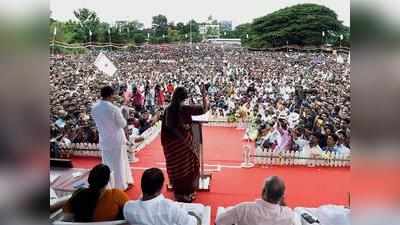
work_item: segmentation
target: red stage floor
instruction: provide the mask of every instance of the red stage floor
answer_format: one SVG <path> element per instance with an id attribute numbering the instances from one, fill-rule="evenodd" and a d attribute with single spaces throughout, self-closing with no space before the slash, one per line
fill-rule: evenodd
<path id="1" fill-rule="evenodd" d="M 255 168 L 247 169 L 239 168 L 242 158 L 243 130 L 237 130 L 233 128 L 213 127 L 203 127 L 206 170 L 210 170 L 214 171 L 219 167 L 220 171 L 212 172 L 211 192 L 207 192 L 199 193 L 196 202 L 212 206 L 212 221 L 214 221 L 216 210 L 219 206 L 230 206 L 243 201 L 252 201 L 260 197 L 263 181 L 267 176 L 274 175 L 280 176 L 285 180 L 286 186 L 286 203 L 291 207 L 301 206 L 312 207 L 318 206 L 324 204 L 337 204 L 348 205 L 348 194 L 350 191 L 350 168 L 318 168 L 296 167 L 283 167 L 277 166 L 266 168 Z M 131 190 L 127 192 L 131 199 L 137 199 L 140 194 L 140 180 L 143 169 L 151 167 L 157 167 L 165 169 L 165 162 L 159 136 L 154 142 L 149 145 L 138 154 L 139 162 L 130 165 L 132 166 L 136 184 Z M 83 168 L 90 168 L 100 162 L 100 158 L 78 157 L 73 159 L 74 167 Z M 164 195 L 168 197 L 172 198 L 172 194 L 164 189 Z"/>

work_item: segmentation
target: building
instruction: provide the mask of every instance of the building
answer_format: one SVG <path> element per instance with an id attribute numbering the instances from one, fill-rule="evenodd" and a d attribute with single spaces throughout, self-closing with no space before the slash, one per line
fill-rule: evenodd
<path id="1" fill-rule="evenodd" d="M 214 38 L 219 38 L 220 36 L 220 25 L 218 22 L 218 21 L 212 19 L 212 16 L 209 16 L 207 21 L 202 23 L 199 23 L 199 33 L 202 35 L 203 39 Z"/>
<path id="2" fill-rule="evenodd" d="M 223 21 L 220 21 L 220 30 L 223 32 L 228 31 L 232 31 L 232 21 L 228 21 L 227 20 Z"/>
<path id="3" fill-rule="evenodd" d="M 241 44 L 241 39 L 239 38 L 211 38 L 206 40 L 207 43 L 222 45 L 239 46 L 240 48 Z"/>
<path id="4" fill-rule="evenodd" d="M 126 29 L 125 27 L 128 27 L 128 23 L 129 25 L 128 21 L 120 20 L 122 21 L 116 21 L 115 23 L 115 27 L 120 31 L 118 32 L 122 32 L 125 28 Z"/>

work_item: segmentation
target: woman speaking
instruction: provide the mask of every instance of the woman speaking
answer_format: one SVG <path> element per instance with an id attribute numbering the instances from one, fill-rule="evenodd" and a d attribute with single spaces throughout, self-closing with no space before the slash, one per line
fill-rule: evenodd
<path id="1" fill-rule="evenodd" d="M 176 201 L 185 202 L 192 202 L 194 199 L 194 195 L 198 184 L 200 172 L 199 171 L 200 165 L 198 156 L 193 145 L 192 122 L 192 115 L 201 115 L 208 111 L 209 106 L 204 85 L 202 85 L 202 95 L 203 105 L 186 105 L 184 103 L 188 96 L 187 92 L 184 87 L 178 87 L 174 91 L 170 105 L 165 109 L 164 116 L 162 123 L 161 136 L 161 140 L 166 160 L 167 171 L 171 185 L 172 184 Z"/>

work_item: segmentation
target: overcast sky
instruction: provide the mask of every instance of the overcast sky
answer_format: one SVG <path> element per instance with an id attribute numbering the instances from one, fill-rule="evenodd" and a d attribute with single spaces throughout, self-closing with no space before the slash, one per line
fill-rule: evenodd
<path id="1" fill-rule="evenodd" d="M 80 8 L 88 8 L 95 11 L 102 21 L 111 23 L 120 20 L 137 20 L 144 23 L 145 27 L 151 26 L 152 16 L 160 14 L 166 15 L 169 21 L 182 22 L 186 22 L 192 18 L 199 22 L 205 21 L 209 15 L 218 20 L 228 20 L 232 21 L 234 26 L 251 21 L 255 18 L 262 16 L 285 7 L 301 3 L 314 3 L 324 5 L 332 9 L 338 14 L 339 20 L 343 20 L 345 25 L 350 25 L 350 0 L 103 0 L 50 0 L 50 9 L 52 13 L 52 17 L 58 20 L 65 21 L 69 19 L 74 19 L 73 10 Z"/>

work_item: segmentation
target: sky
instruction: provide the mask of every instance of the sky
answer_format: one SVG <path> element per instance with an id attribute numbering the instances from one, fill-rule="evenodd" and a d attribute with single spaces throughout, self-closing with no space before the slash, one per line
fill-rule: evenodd
<path id="1" fill-rule="evenodd" d="M 326 6 L 332 9 L 338 14 L 339 20 L 343 21 L 345 25 L 350 26 L 350 0 L 252 0 L 139 0 L 78 0 L 50 0 L 50 8 L 52 18 L 62 21 L 66 21 L 70 19 L 74 19 L 73 11 L 79 8 L 88 8 L 95 11 L 102 21 L 110 23 L 120 20 L 137 20 L 144 23 L 145 27 L 151 27 L 152 16 L 162 14 L 166 16 L 169 22 L 186 22 L 193 19 L 199 22 L 206 21 L 208 16 L 212 15 L 214 19 L 232 21 L 233 26 L 252 21 L 255 18 L 263 16 L 280 9 L 289 6 L 302 3 L 314 3 Z"/>

